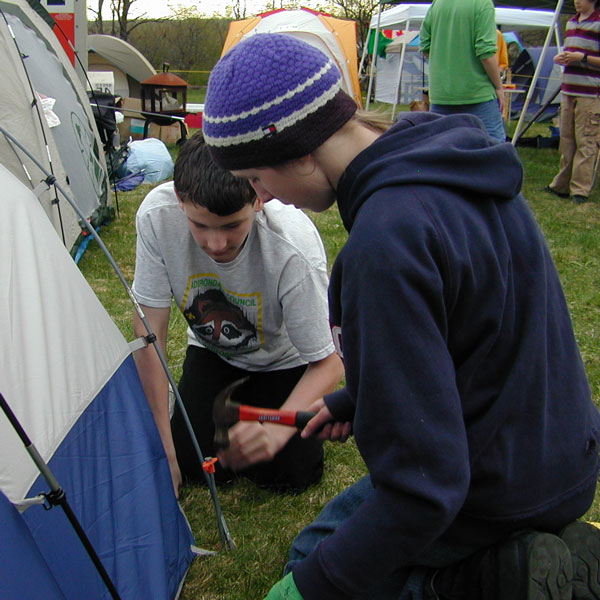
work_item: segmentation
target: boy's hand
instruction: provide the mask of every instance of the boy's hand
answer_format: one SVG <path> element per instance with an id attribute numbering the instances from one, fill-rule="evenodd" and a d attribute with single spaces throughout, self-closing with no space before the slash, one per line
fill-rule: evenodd
<path id="1" fill-rule="evenodd" d="M 295 584 L 292 573 L 290 573 L 272 587 L 265 599 L 266 600 L 303 600 L 303 599 Z"/>
<path id="2" fill-rule="evenodd" d="M 287 443 L 296 432 L 296 428 L 279 425 L 246 421 L 240 421 L 229 429 L 229 448 L 219 451 L 217 455 L 222 466 L 234 471 L 238 471 L 257 463 L 270 461 Z"/>
<path id="3" fill-rule="evenodd" d="M 304 439 L 316 434 L 318 438 L 322 440 L 345 442 L 352 433 L 352 422 L 341 422 L 335 421 L 333 416 L 325 404 L 321 397 L 311 405 L 308 410 L 317 413 L 308 423 L 301 433 L 301 437 Z"/>

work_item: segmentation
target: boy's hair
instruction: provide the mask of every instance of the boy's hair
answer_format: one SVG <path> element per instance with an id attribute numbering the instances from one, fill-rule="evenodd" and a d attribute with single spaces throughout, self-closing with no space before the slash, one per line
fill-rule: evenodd
<path id="1" fill-rule="evenodd" d="M 208 147 L 205 143 L 201 132 L 197 132 L 182 146 L 175 163 L 174 172 L 174 183 L 176 191 L 183 202 L 190 202 L 195 205 L 204 207 L 211 212 L 219 216 L 227 216 L 240 210 L 247 204 L 253 204 L 257 195 L 247 180 L 235 178 L 230 172 L 221 168 L 215 164 L 210 155 Z"/>

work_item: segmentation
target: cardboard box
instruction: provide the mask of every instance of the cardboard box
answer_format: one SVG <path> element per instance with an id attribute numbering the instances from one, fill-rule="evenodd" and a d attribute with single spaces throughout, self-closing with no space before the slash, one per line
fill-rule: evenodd
<path id="1" fill-rule="evenodd" d="M 143 134 L 145 122 L 145 118 L 140 113 L 142 107 L 140 99 L 134 98 L 122 98 L 120 104 L 120 111 L 124 116 L 124 121 L 118 125 L 122 143 L 130 138 L 137 140 L 143 139 Z M 179 123 L 167 126 L 159 126 L 155 123 L 151 123 L 148 129 L 148 137 L 158 138 L 166 144 L 172 144 L 177 142 L 181 137 L 181 128 Z"/>

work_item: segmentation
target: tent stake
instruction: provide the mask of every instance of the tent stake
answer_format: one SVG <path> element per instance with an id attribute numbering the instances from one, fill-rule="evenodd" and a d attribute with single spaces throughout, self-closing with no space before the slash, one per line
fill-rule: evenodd
<path id="1" fill-rule="evenodd" d="M 51 470 L 29 438 L 2 394 L 0 392 L 0 406 L 41 474 L 52 491 L 44 495 L 51 506 L 60 506 L 71 524 L 111 595 L 113 599 L 120 600 L 120 596 L 84 530 L 68 502 L 64 491 L 54 476 Z"/>

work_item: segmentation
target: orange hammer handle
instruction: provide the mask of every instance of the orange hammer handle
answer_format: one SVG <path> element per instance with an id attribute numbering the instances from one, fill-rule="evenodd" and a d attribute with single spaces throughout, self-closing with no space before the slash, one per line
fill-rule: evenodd
<path id="1" fill-rule="evenodd" d="M 303 429 L 308 422 L 316 413 L 301 411 L 289 411 L 263 408 L 246 405 L 240 405 L 239 412 L 239 421 L 253 421 L 274 423 L 293 426 Z"/>

